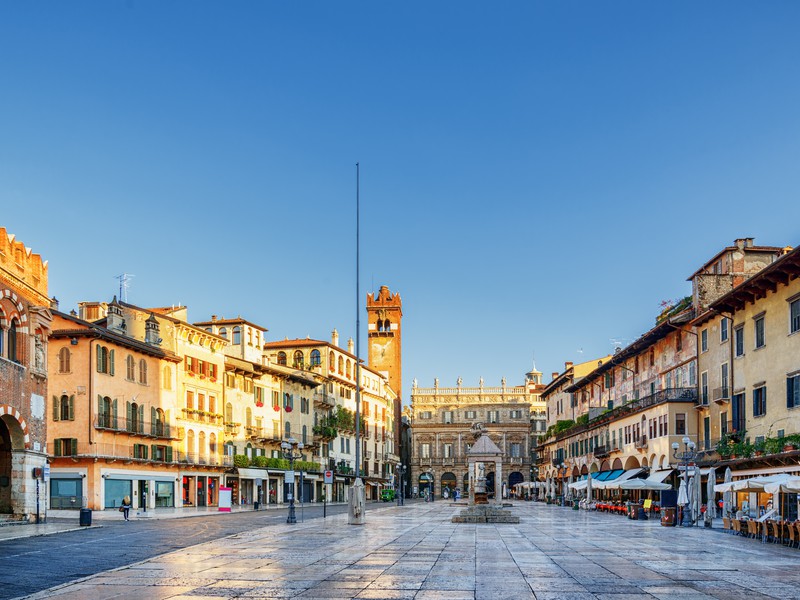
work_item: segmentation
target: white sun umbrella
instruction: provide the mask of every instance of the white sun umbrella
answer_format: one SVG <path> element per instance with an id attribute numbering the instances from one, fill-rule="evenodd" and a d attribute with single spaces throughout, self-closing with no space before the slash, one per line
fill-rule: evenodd
<path id="1" fill-rule="evenodd" d="M 725 490 L 723 493 L 723 516 L 725 517 L 729 516 L 731 510 L 732 500 L 732 494 L 730 490 Z M 732 473 L 730 467 L 727 467 L 724 476 L 724 482 L 729 484 L 732 480 Z"/>
<path id="2" fill-rule="evenodd" d="M 568 485 L 573 483 L 573 477 L 572 473 L 571 473 L 568 480 Z M 572 493 L 571 491 L 567 494 L 565 488 L 565 495 L 566 495 L 570 498 L 572 498 Z M 567 488 L 571 490 L 571 488 Z"/>
<path id="3" fill-rule="evenodd" d="M 716 510 L 714 494 L 714 488 L 716 477 L 716 468 L 711 468 L 708 473 L 707 488 L 707 504 L 705 516 L 705 520 L 709 527 L 712 522 L 715 514 L 716 514 Z"/>
<path id="4" fill-rule="evenodd" d="M 678 492 L 678 496 L 677 501 L 678 505 L 685 507 L 689 501 L 688 493 L 685 479 L 681 478 Z"/>
<path id="5" fill-rule="evenodd" d="M 586 493 L 586 497 L 587 503 L 591 503 L 592 501 L 592 474 L 588 472 L 587 478 Z"/>
<path id="6" fill-rule="evenodd" d="M 693 491 L 694 495 L 693 500 L 693 523 L 695 524 L 699 522 L 701 513 L 702 499 L 702 492 L 700 471 L 696 467 L 696 474 L 694 478 L 694 486 Z"/>

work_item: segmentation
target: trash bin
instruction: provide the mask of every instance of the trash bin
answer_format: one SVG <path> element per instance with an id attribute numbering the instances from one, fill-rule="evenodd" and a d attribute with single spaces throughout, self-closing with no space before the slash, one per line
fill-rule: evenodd
<path id="1" fill-rule="evenodd" d="M 255 511 L 259 510 L 260 504 L 258 501 L 256 501 L 252 503 Z"/>
<path id="2" fill-rule="evenodd" d="M 674 526 L 676 517 L 676 507 L 662 507 L 661 512 L 661 526 Z"/>
<path id="3" fill-rule="evenodd" d="M 91 526 L 92 522 L 92 513 L 91 509 L 83 508 L 79 510 L 79 526 Z"/>
<path id="4" fill-rule="evenodd" d="M 642 505 L 639 505 L 637 511 L 637 516 L 638 520 L 648 520 L 648 517 L 645 510 Z"/>

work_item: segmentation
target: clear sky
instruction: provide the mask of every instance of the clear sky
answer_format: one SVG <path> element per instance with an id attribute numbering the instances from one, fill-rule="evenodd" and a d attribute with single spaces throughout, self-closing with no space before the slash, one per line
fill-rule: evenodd
<path id="1" fill-rule="evenodd" d="M 535 359 L 546 380 L 568 360 L 579 362 L 612 352 L 615 340 L 628 344 L 652 326 L 661 301 L 689 294 L 688 275 L 736 237 L 755 237 L 758 244 L 800 244 L 800 2 L 615 2 L 383 2 L 9 1 L 0 5 L 0 223 L 50 262 L 50 292 L 67 312 L 81 300 L 110 300 L 117 290 L 116 274 L 133 273 L 128 300 L 142 306 L 186 304 L 192 321 L 240 315 L 269 329 L 269 340 L 309 336 L 327 340 L 335 326 L 344 340 L 355 334 L 355 162 L 361 162 L 361 296 L 385 283 L 404 301 L 404 389 L 406 400 L 414 377 L 423 385 L 478 382 L 519 384 Z"/>

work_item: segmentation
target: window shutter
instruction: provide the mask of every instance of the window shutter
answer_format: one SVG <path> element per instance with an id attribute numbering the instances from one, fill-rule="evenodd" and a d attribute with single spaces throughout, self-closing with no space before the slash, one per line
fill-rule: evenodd
<path id="1" fill-rule="evenodd" d="M 165 458 L 166 462 L 171 463 L 173 460 L 173 450 L 172 446 L 166 446 L 165 451 Z"/>
<path id="2" fill-rule="evenodd" d="M 150 449 L 151 451 L 151 458 L 154 460 L 158 459 L 157 458 L 157 446 L 155 445 L 151 445 Z"/>
<path id="3" fill-rule="evenodd" d="M 111 406 L 112 410 L 112 417 L 111 415 L 112 422 L 112 426 L 114 429 L 118 429 L 118 404 L 117 399 L 114 399 Z"/>
<path id="4" fill-rule="evenodd" d="M 795 378 L 787 378 L 786 383 L 787 381 L 787 408 L 792 408 L 794 404 L 794 384 Z"/>
<path id="5" fill-rule="evenodd" d="M 114 366 L 114 359 L 115 353 L 113 349 L 109 351 L 108 360 L 108 370 L 109 374 L 113 376 L 115 371 Z"/>
<path id="6" fill-rule="evenodd" d="M 56 439 L 55 438 L 53 448 L 54 446 L 54 456 L 61 456 L 62 454 L 61 450 L 62 448 L 61 439 Z"/>
<path id="7" fill-rule="evenodd" d="M 97 412 L 98 416 L 103 414 L 103 399 L 102 395 L 98 395 L 97 403 Z"/>
<path id="8" fill-rule="evenodd" d="M 69 398 L 69 407 L 68 412 L 70 421 L 74 421 L 75 419 L 74 409 L 75 399 L 75 395 L 70 395 Z"/>
<path id="9" fill-rule="evenodd" d="M 59 421 L 60 413 L 60 404 L 58 396 L 53 395 L 53 421 Z"/>
<path id="10" fill-rule="evenodd" d="M 126 429 L 130 431 L 131 429 L 133 419 L 131 402 L 127 401 L 126 404 Z"/>
<path id="11" fill-rule="evenodd" d="M 75 457 L 78 453 L 77 447 L 78 443 L 77 439 L 74 438 L 70 440 L 71 444 L 71 451 L 70 455 Z"/>
<path id="12" fill-rule="evenodd" d="M 141 446 L 142 458 L 147 459 L 148 457 L 148 449 L 147 445 L 143 444 Z"/>
<path id="13" fill-rule="evenodd" d="M 97 346 L 96 351 L 96 368 L 97 372 L 103 372 L 103 364 L 102 357 L 103 349 L 101 346 Z"/>
<path id="14" fill-rule="evenodd" d="M 151 433 L 152 435 L 156 435 L 157 431 L 157 412 L 155 407 L 151 407 Z"/>
<path id="15" fill-rule="evenodd" d="M 145 406 L 141 405 L 138 410 L 139 414 L 138 422 L 139 428 L 138 432 L 143 434 L 144 430 L 144 407 Z"/>

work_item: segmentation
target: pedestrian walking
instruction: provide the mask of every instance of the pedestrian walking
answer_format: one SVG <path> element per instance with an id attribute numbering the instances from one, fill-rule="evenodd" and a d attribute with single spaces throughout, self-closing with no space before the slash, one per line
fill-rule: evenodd
<path id="1" fill-rule="evenodd" d="M 131 500 L 129 496 L 125 496 L 122 501 L 122 504 L 120 508 L 121 512 L 123 512 L 124 520 L 129 522 L 129 512 L 132 505 Z"/>

